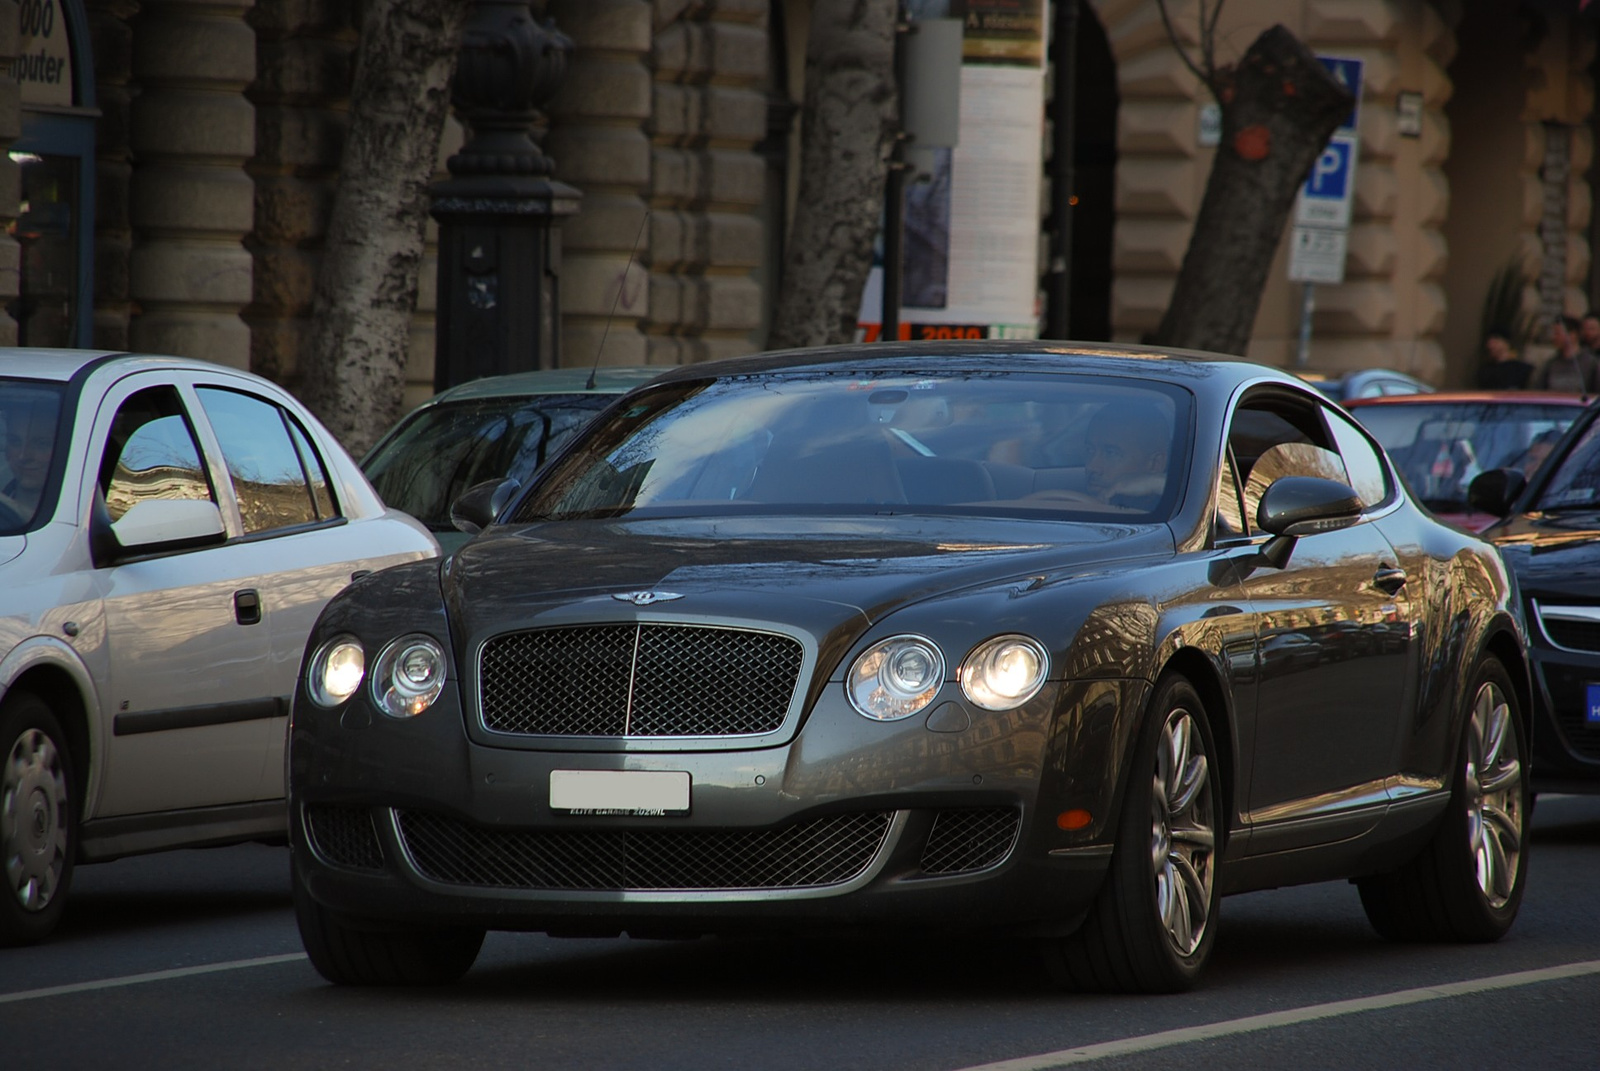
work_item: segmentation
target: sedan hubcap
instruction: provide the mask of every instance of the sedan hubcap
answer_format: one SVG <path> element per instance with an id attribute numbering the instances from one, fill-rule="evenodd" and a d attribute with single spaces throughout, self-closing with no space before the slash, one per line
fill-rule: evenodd
<path id="1" fill-rule="evenodd" d="M 35 912 L 48 906 L 57 892 L 67 863 L 68 795 L 62 756 L 48 736 L 37 729 L 27 729 L 14 742 L 0 771 L 0 842 L 7 885 L 24 909 Z"/>
<path id="2" fill-rule="evenodd" d="M 1481 687 L 1475 699 L 1469 736 L 1465 776 L 1468 834 L 1475 867 L 1477 883 L 1488 904 L 1495 909 L 1503 908 L 1511 898 L 1517 880 L 1525 818 L 1522 788 L 1523 773 L 1516 733 L 1507 701 L 1498 685 L 1490 681 Z"/>
<path id="3" fill-rule="evenodd" d="M 1214 810 L 1205 745 L 1193 717 L 1181 708 L 1168 714 L 1158 746 L 1152 789 L 1151 857 L 1158 913 L 1174 948 L 1182 955 L 1191 955 L 1201 942 L 1208 924 L 1214 875 L 1213 860 L 1215 841 Z"/>

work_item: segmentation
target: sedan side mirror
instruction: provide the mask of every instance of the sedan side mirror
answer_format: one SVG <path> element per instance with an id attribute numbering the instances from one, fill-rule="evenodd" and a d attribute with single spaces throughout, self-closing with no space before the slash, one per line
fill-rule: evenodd
<path id="1" fill-rule="evenodd" d="M 1527 478 L 1521 470 L 1509 468 L 1501 468 L 1481 472 L 1468 485 L 1467 500 L 1471 509 L 1500 518 L 1506 516 L 1527 485 Z"/>
<path id="2" fill-rule="evenodd" d="M 111 522 L 104 506 L 99 504 L 91 521 L 91 547 L 96 565 L 105 566 L 127 556 L 187 549 L 224 541 L 226 534 L 219 507 L 209 500 L 146 499 L 136 503 L 117 521 Z"/>
<path id="3" fill-rule="evenodd" d="M 471 535 L 475 535 L 494 521 L 521 489 L 521 483 L 513 478 L 508 477 L 476 484 L 467 490 L 451 504 L 449 514 L 452 525 L 458 530 Z"/>
<path id="4" fill-rule="evenodd" d="M 1257 527 L 1275 536 L 1263 549 L 1262 555 L 1278 569 L 1285 565 L 1296 539 L 1303 536 L 1341 529 L 1353 525 L 1360 517 L 1363 507 L 1360 499 L 1349 486 L 1338 481 L 1317 477 L 1287 476 L 1274 481 L 1262 495 L 1257 512 Z"/>

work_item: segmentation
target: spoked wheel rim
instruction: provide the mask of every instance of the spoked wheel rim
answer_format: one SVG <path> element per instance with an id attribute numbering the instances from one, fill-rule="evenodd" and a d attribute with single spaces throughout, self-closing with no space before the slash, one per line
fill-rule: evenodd
<path id="1" fill-rule="evenodd" d="M 39 729 L 28 728 L 13 741 L 0 774 L 0 841 L 7 886 L 23 909 L 38 912 L 48 906 L 58 893 L 68 860 L 68 790 L 63 756 L 49 736 Z"/>
<path id="2" fill-rule="evenodd" d="M 1152 788 L 1151 856 L 1157 912 L 1173 948 L 1182 956 L 1192 955 L 1203 941 L 1210 918 L 1214 877 L 1215 819 L 1208 757 L 1198 723 L 1188 710 L 1179 708 L 1167 715 L 1158 744 Z"/>
<path id="3" fill-rule="evenodd" d="M 1505 908 L 1514 894 L 1519 873 L 1525 820 L 1523 784 L 1524 773 L 1516 730 L 1509 703 L 1497 682 L 1484 682 L 1474 701 L 1464 776 L 1468 834 L 1478 887 L 1491 909 Z"/>

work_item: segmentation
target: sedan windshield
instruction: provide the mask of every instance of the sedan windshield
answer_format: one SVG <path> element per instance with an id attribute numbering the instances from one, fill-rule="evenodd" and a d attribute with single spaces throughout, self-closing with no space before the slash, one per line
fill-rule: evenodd
<path id="1" fill-rule="evenodd" d="M 56 498 L 55 489 L 60 479 L 59 466 L 53 465 L 61 404 L 61 391 L 58 385 L 30 381 L 0 380 L 0 433 L 3 437 L 4 451 L 0 463 L 0 535 L 16 534 L 27 531 L 43 520 L 42 507 Z"/>
<path id="2" fill-rule="evenodd" d="M 653 389 L 596 427 L 541 483 L 517 511 L 517 521 L 653 514 L 753 512 L 947 512 L 972 515 L 1065 515 L 1145 521 L 1166 519 L 1180 495 L 1188 448 L 1189 395 L 1162 383 L 1083 376 L 984 372 L 875 375 L 854 370 L 742 376 L 672 383 Z"/>
<path id="3" fill-rule="evenodd" d="M 510 476 L 525 484 L 568 439 L 618 396 L 611 393 L 587 393 L 476 399 L 424 408 L 412 414 L 362 462 L 365 473 L 385 504 L 408 513 L 436 530 L 450 531 L 449 506 L 473 484 Z"/>
<path id="4" fill-rule="evenodd" d="M 1471 402 L 1365 406 L 1353 412 L 1383 445 L 1415 496 L 1433 511 L 1466 512 L 1468 486 L 1478 473 L 1497 468 L 1517 468 L 1530 477 L 1555 443 L 1583 410 L 1575 406 L 1510 402 L 1475 401 Z"/>

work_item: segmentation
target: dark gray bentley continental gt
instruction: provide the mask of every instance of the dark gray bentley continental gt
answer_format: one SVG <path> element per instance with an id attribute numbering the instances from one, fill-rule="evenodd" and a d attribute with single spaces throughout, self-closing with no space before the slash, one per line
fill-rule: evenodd
<path id="1" fill-rule="evenodd" d="M 447 559 L 392 568 L 358 581 L 330 603 L 311 636 L 293 708 L 289 768 L 296 914 L 311 961 L 330 981 L 375 984 L 444 982 L 468 970 L 488 929 L 659 936 L 821 926 L 1008 927 L 1034 936 L 1065 985 L 1159 992 L 1192 985 L 1214 946 L 1223 894 L 1352 877 L 1375 929 L 1391 939 L 1490 941 L 1513 924 L 1526 878 L 1528 663 L 1518 598 L 1495 550 L 1417 509 L 1371 437 L 1303 382 L 1261 366 L 1146 350 L 1033 343 L 876 344 L 771 354 L 684 367 L 621 398 L 527 487 L 480 485 L 457 504 L 459 523 L 484 530 Z"/>

